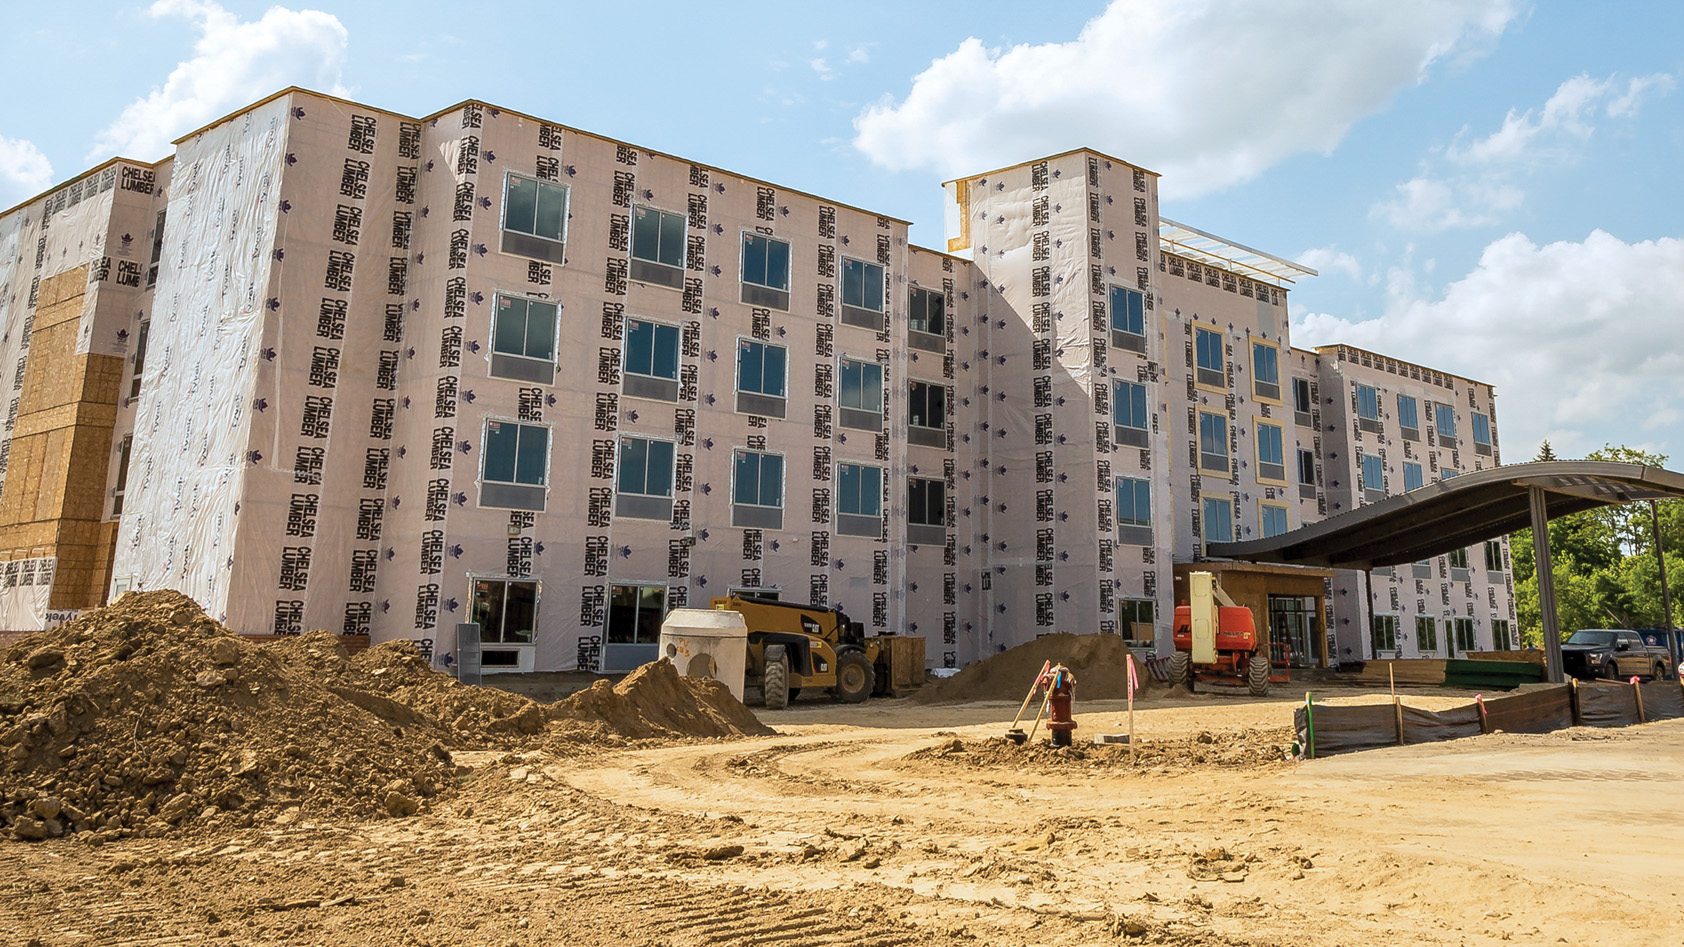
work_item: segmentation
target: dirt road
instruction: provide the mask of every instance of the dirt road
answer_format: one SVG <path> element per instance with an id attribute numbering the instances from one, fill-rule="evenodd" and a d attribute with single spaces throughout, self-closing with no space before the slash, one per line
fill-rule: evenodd
<path id="1" fill-rule="evenodd" d="M 1684 842 L 1684 721 L 1526 737 L 1500 735 L 1295 764 L 1277 760 L 1293 702 L 1203 697 L 1157 700 L 1136 715 L 1145 762 L 1131 767 L 1126 749 L 1020 750 L 991 742 L 1017 707 L 996 703 L 928 707 L 886 700 L 853 707 L 806 705 L 763 717 L 778 736 L 629 750 L 473 755 L 458 797 L 418 817 L 339 825 L 292 824 L 172 839 L 132 839 L 95 848 L 75 842 L 0 845 L 0 942 L 25 944 L 550 945 L 554 944 L 999 945 L 1129 943 L 1269 945 L 1571 943 L 1646 945 L 1684 940 L 1676 853 Z M 1079 737 L 1123 730 L 1122 703 L 1079 703 Z M 1426 708 L 1457 702 L 1436 692 L 1405 698 Z"/>

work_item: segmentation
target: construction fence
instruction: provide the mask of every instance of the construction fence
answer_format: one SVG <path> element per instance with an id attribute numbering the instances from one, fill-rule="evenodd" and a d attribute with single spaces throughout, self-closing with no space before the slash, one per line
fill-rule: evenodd
<path id="1" fill-rule="evenodd" d="M 1538 688 L 1488 700 L 1478 696 L 1467 705 L 1437 712 L 1404 705 L 1398 697 L 1388 704 L 1345 706 L 1316 705 L 1311 696 L 1295 711 L 1295 733 L 1307 759 L 1388 746 L 1441 742 L 1484 733 L 1545 733 L 1574 726 L 1618 727 L 1664 719 L 1684 718 L 1684 681 L 1624 682 L 1575 682 Z"/>

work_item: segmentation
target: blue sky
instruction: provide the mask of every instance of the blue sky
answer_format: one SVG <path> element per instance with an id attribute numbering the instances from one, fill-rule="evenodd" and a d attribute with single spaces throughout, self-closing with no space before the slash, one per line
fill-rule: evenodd
<path id="1" fill-rule="evenodd" d="M 14 77 L 37 75 L 0 100 L 0 206 L 9 206 L 112 155 L 160 158 L 173 137 L 290 83 L 417 115 L 472 97 L 913 220 L 915 242 L 941 247 L 941 180 L 1078 146 L 1088 145 L 1160 171 L 1165 215 L 1320 269 L 1291 294 L 1296 344 L 1348 341 L 1497 384 L 1505 459 L 1524 460 L 1548 437 L 1562 456 L 1577 456 L 1611 441 L 1669 453 L 1684 467 L 1684 186 L 1684 3 L 1647 1 L 1586 6 L 1513 0 L 1217 0 L 932 4 L 861 2 L 794 13 L 789 3 L 448 3 L 414 0 L 401 5 L 291 0 L 280 6 L 235 2 L 29 4 L 7 0 L 0 12 L 0 48 Z"/>

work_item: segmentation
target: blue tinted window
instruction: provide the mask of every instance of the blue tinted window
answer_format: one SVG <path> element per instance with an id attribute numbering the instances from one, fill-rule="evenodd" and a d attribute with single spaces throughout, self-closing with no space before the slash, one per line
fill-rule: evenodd
<path id="1" fill-rule="evenodd" d="M 840 403 L 842 407 L 864 411 L 878 413 L 882 412 L 882 367 L 878 364 L 843 359 L 841 363 L 841 382 Z"/>
<path id="2" fill-rule="evenodd" d="M 756 234 L 744 234 L 742 278 L 744 282 L 787 291 L 789 284 L 789 246 L 786 242 Z"/>
<path id="3" fill-rule="evenodd" d="M 1358 385 L 1356 389 L 1357 399 L 1357 413 L 1359 418 L 1370 420 L 1378 420 L 1380 416 L 1379 411 L 1378 389 L 1364 385 Z"/>
<path id="4" fill-rule="evenodd" d="M 1282 534 L 1288 531 L 1288 516 L 1287 509 L 1283 507 L 1266 505 L 1261 508 L 1261 522 L 1263 539 Z"/>
<path id="5" fill-rule="evenodd" d="M 1195 329 L 1196 358 L 1198 367 L 1212 371 L 1225 372 L 1225 364 L 1224 351 L 1221 336 L 1216 332 L 1203 329 Z"/>
<path id="6" fill-rule="evenodd" d="M 625 371 L 636 374 L 677 380 L 680 334 L 677 327 L 630 319 L 627 325 L 625 351 Z"/>
<path id="7" fill-rule="evenodd" d="M 1210 497 L 1203 498 L 1202 537 L 1206 542 L 1230 542 L 1234 539 L 1232 504 L 1230 500 Z"/>
<path id="8" fill-rule="evenodd" d="M 490 482 L 542 485 L 546 482 L 549 429 L 540 426 L 519 424 L 507 421 L 487 421 L 483 450 L 484 463 L 483 478 Z"/>
<path id="9" fill-rule="evenodd" d="M 1456 435 L 1456 421 L 1453 409 L 1448 405 L 1437 405 L 1434 412 L 1436 427 L 1439 434 L 1445 437 L 1454 439 Z"/>
<path id="10" fill-rule="evenodd" d="M 1119 286 L 1112 286 L 1110 292 L 1111 326 L 1114 330 L 1144 336 L 1144 295 L 1137 291 Z"/>
<path id="11" fill-rule="evenodd" d="M 1128 526 L 1152 526 L 1152 518 L 1150 496 L 1150 481 L 1142 479 L 1119 477 L 1116 484 L 1117 500 L 1117 520 L 1119 525 Z"/>
<path id="12" fill-rule="evenodd" d="M 1278 385 L 1279 381 L 1278 366 L 1278 351 L 1275 346 L 1261 343 L 1253 343 L 1253 364 L 1254 380 L 1258 382 Z"/>
<path id="13" fill-rule="evenodd" d="M 1147 429 L 1147 394 L 1145 386 L 1127 382 L 1119 382 L 1114 384 L 1113 413 L 1114 423 L 1121 428 Z"/>
<path id="14" fill-rule="evenodd" d="M 1474 442 L 1483 445 L 1491 445 L 1491 435 L 1488 415 L 1473 413 L 1471 417 L 1472 431 Z"/>
<path id="15" fill-rule="evenodd" d="M 1411 396 L 1398 395 L 1398 412 L 1400 427 L 1415 429 L 1419 428 L 1417 399 Z"/>
<path id="16" fill-rule="evenodd" d="M 1420 463 L 1404 462 L 1403 467 L 1404 484 L 1405 492 L 1421 488 L 1424 484 L 1423 469 Z"/>
<path id="17" fill-rule="evenodd" d="M 674 448 L 673 442 L 631 437 L 621 439 L 618 479 L 620 493 L 671 497 Z"/>
<path id="18" fill-rule="evenodd" d="M 1259 459 L 1261 463 L 1284 465 L 1283 438 L 1282 428 L 1276 425 L 1260 423 L 1257 427 L 1258 449 Z"/>
<path id="19" fill-rule="evenodd" d="M 774 507 L 782 507 L 782 482 L 783 460 L 781 456 L 744 450 L 735 451 L 734 466 L 734 490 L 733 501 L 740 504 Z"/>
<path id="20" fill-rule="evenodd" d="M 738 387 L 740 391 L 762 394 L 775 397 L 785 397 L 785 379 L 786 351 L 781 347 L 746 339 L 739 342 L 738 366 Z"/>
<path id="21" fill-rule="evenodd" d="M 1384 467 L 1381 456 L 1376 455 L 1364 455 L 1361 459 L 1364 484 L 1365 490 L 1384 490 Z"/>
<path id="22" fill-rule="evenodd" d="M 842 277 L 842 300 L 845 305 L 881 312 L 883 308 L 884 268 L 877 264 L 848 259 L 844 259 Z"/>
<path id="23" fill-rule="evenodd" d="M 882 472 L 880 468 L 865 465 L 841 464 L 838 470 L 838 511 L 843 514 L 869 516 L 881 516 L 881 502 Z"/>

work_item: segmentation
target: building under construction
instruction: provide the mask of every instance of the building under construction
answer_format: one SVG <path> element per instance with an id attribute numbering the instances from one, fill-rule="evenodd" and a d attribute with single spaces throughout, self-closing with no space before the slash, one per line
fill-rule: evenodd
<path id="1" fill-rule="evenodd" d="M 955 666 L 1050 631 L 1111 632 L 1167 648 L 1172 595 L 1196 560 L 1269 625 L 1278 659 L 1309 666 L 1377 656 L 1445 656 L 1514 646 L 1511 572 L 1501 541 L 1373 574 L 1203 560 L 1207 544 L 1264 538 L 1500 460 L 1491 386 L 1345 345 L 1302 350 L 1291 345 L 1287 290 L 1306 268 L 1159 216 L 1156 173 L 1086 149 L 948 182 L 945 249 L 910 246 L 906 221 L 474 101 L 418 118 L 291 88 L 185 137 L 156 165 L 117 158 L 0 216 L 0 363 L 13 373 L 0 452 L 0 629 L 31 630 L 131 589 L 180 588 L 238 631 L 284 635 L 314 628 L 421 641 L 443 659 L 459 621 L 481 623 L 486 670 L 625 670 L 651 659 L 664 612 L 739 589 L 843 609 L 875 631 L 925 635 L 932 664 Z"/>

